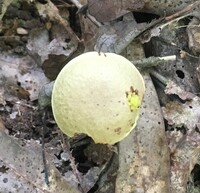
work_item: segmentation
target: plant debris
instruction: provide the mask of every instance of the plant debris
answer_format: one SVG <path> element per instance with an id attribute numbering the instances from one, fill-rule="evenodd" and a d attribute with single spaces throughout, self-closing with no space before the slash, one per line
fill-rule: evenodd
<path id="1" fill-rule="evenodd" d="M 159 1 L 139 0 L 70 0 L 62 1 L 40 0 L 8 0 L 0 2 L 0 118 L 0 175 L 0 192 L 65 193 L 111 193 L 134 192 L 191 193 L 200 192 L 199 186 L 200 144 L 200 100 L 199 35 L 200 1 L 196 0 Z M 139 68 L 146 80 L 147 90 L 142 106 L 140 118 L 136 129 L 121 142 L 111 147 L 100 144 L 94 144 L 90 138 L 84 135 L 80 135 L 70 138 L 62 134 L 56 124 L 52 114 L 51 105 L 51 94 L 54 81 L 62 68 L 73 58 L 85 52 L 94 51 L 100 52 L 112 52 L 123 55 Z"/>

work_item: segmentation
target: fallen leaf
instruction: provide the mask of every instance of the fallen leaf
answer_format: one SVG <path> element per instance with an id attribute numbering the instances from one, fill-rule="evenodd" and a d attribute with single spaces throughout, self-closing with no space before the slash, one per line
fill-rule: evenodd
<path id="1" fill-rule="evenodd" d="M 6 134 L 2 128 L 0 128 L 0 160 L 3 160 L 5 167 L 13 170 L 13 172 L 25 180 L 26 182 L 31 184 L 39 189 L 41 193 L 45 192 L 46 193 L 53 193 L 57 192 L 62 193 L 66 192 L 66 190 L 70 193 L 81 193 L 76 189 L 62 177 L 60 173 L 55 167 L 55 166 L 47 161 L 48 164 L 47 169 L 48 167 L 49 181 L 49 186 L 46 185 L 44 174 L 44 168 L 42 156 L 42 148 L 38 149 L 38 151 L 34 151 L 29 148 L 23 147 L 13 138 Z M 48 160 L 48 155 L 46 155 L 46 156 Z"/>
<path id="2" fill-rule="evenodd" d="M 142 0 L 122 0 L 124 1 L 118 0 L 88 0 L 88 9 L 90 14 L 95 17 L 97 21 L 101 22 L 105 22 L 113 20 L 121 16 L 122 16 L 131 11 L 136 11 L 140 9 L 144 6 L 144 1 Z"/>
<path id="3" fill-rule="evenodd" d="M 6 166 L 6 164 L 1 161 L 0 166 L 0 182 L 1 192 L 6 193 L 11 192 L 15 192 L 22 193 L 27 192 L 36 193 L 40 191 L 39 189 L 32 184 L 28 182 L 22 177 L 18 175 L 10 168 Z"/>
<path id="4" fill-rule="evenodd" d="M 36 7 L 39 13 L 42 17 L 47 18 L 47 16 L 50 20 L 55 22 L 59 24 L 57 25 L 62 25 L 68 36 L 69 36 L 72 43 L 75 48 L 76 46 L 77 48 L 79 39 L 76 35 L 71 28 L 68 22 L 68 21 L 63 18 L 62 17 L 59 12 L 58 8 L 49 0 L 47 0 L 47 3 L 45 4 L 43 4 L 36 2 Z"/>
<path id="5" fill-rule="evenodd" d="M 190 9 L 195 2 L 197 5 L 193 6 L 198 9 L 195 11 L 199 12 L 198 1 L 196 0 L 189 0 L 191 1 L 185 0 L 178 0 L 174 1 L 170 0 L 165 1 L 159 0 L 146 0 L 145 2 L 145 6 L 139 11 L 144 12 L 145 12 L 154 14 L 162 16 L 171 15 L 183 10 L 186 8 Z M 190 11 L 190 14 L 193 14 L 193 7 Z M 199 15 L 197 12 L 195 15 Z"/>
<path id="6" fill-rule="evenodd" d="M 187 192 L 187 188 L 189 176 L 190 176 L 191 172 L 197 163 L 200 155 L 200 137 L 199 132 L 194 131 L 188 132 L 184 134 L 179 131 L 169 131 L 168 133 L 167 131 L 169 142 L 170 140 L 170 147 L 172 143 L 176 143 L 176 147 L 171 153 L 171 192 L 176 193 L 183 193 Z"/>
<path id="7" fill-rule="evenodd" d="M 190 101 L 188 101 L 183 104 L 175 101 L 167 103 L 165 107 L 162 107 L 163 115 L 166 120 L 167 120 L 168 124 L 173 126 L 174 127 L 184 127 L 190 130 L 191 130 L 195 129 L 200 120 L 200 99 L 199 97 L 195 97 Z"/>
<path id="8" fill-rule="evenodd" d="M 96 41 L 96 43 L 94 49 L 99 52 L 99 51 L 104 52 L 109 52 L 120 53 L 137 37 L 144 28 L 145 24 L 137 24 L 134 19 L 130 21 L 124 21 L 116 22 L 110 25 L 103 25 L 99 30 L 99 36 Z"/>
<path id="9" fill-rule="evenodd" d="M 38 68 L 39 69 L 33 69 L 19 77 L 18 79 L 18 83 L 19 81 L 21 87 L 25 89 L 29 94 L 29 97 L 31 101 L 37 100 L 39 95 L 39 93 L 43 85 L 45 85 L 50 82 L 49 81 L 44 74 L 42 70 Z"/>
<path id="10" fill-rule="evenodd" d="M 190 100 L 194 98 L 196 96 L 193 93 L 186 91 L 172 81 L 170 79 L 167 83 L 165 90 L 165 93 L 169 95 L 174 94 L 178 95 L 180 99 L 185 100 Z"/>
<path id="11" fill-rule="evenodd" d="M 81 183 L 81 185 L 86 192 L 88 192 L 93 186 L 94 188 L 94 186 L 98 180 L 101 172 L 101 168 L 99 167 L 94 167 L 90 169 L 86 174 L 82 176 Z"/>
<path id="12" fill-rule="evenodd" d="M 188 41 L 188 45 L 191 51 L 195 54 L 200 52 L 200 35 L 199 24 L 199 20 L 196 18 L 192 19 L 192 20 L 187 27 Z"/>
<path id="13" fill-rule="evenodd" d="M 1 103 L 5 105 L 5 101 L 15 101 L 18 99 L 29 99 L 29 95 L 30 95 L 27 90 L 21 87 L 21 82 L 19 81 L 30 69 L 34 68 L 34 64 L 32 60 L 29 56 L 17 58 L 16 55 L 12 54 L 6 54 L 2 53 L 0 56 L 0 69 L 1 67 L 0 74 L 0 83 Z M 42 84 L 39 85 L 42 86 Z"/>
<path id="14" fill-rule="evenodd" d="M 146 192 L 151 193 L 155 192 L 164 193 L 169 193 L 170 179 L 169 156 L 168 145 L 165 134 L 165 128 L 156 92 L 150 77 L 147 73 L 143 77 L 145 78 L 146 90 L 144 98 L 141 109 L 141 111 L 137 126 L 124 140 L 119 143 L 119 166 L 118 173 L 116 181 L 116 193 L 127 192 L 125 193 L 138 192 Z"/>

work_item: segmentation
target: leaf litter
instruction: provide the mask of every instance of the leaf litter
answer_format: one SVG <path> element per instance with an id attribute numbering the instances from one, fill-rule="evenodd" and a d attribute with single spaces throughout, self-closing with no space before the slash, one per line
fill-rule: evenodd
<path id="1" fill-rule="evenodd" d="M 191 75 L 197 68 L 196 63 L 188 58 L 194 53 L 191 53 L 182 59 L 178 58 L 174 63 L 161 64 L 154 69 L 173 81 L 168 82 L 164 95 L 165 101 L 159 97 L 162 107 L 164 117 L 167 122 L 167 130 L 165 136 L 163 120 L 157 96 L 148 73 L 146 79 L 151 88 L 144 102 L 138 127 L 127 139 L 118 144 L 119 151 L 117 155 L 110 150 L 111 155 L 106 160 L 107 151 L 102 147 L 93 147 L 91 141 L 86 138 L 68 139 L 59 132 L 50 110 L 48 110 L 46 123 L 47 129 L 44 134 L 45 147 L 49 178 L 45 180 L 45 167 L 42 161 L 41 138 L 44 125 L 41 113 L 38 106 L 37 100 L 41 101 L 42 107 L 46 107 L 50 100 L 52 83 L 48 84 L 50 80 L 54 80 L 60 70 L 67 61 L 86 50 L 110 51 L 119 53 L 123 52 L 127 58 L 139 60 L 144 56 L 140 44 L 128 45 L 139 37 L 142 42 L 147 42 L 154 36 L 161 36 L 162 40 L 158 56 L 171 55 L 175 47 L 165 49 L 163 34 L 168 38 L 167 43 L 171 43 L 179 48 L 183 45 L 177 41 L 171 40 L 167 30 L 168 25 L 172 33 L 178 31 L 169 24 L 178 17 L 177 21 L 188 12 L 193 15 L 198 12 L 199 1 L 191 1 L 198 6 L 191 5 L 186 1 L 178 1 L 171 6 L 170 2 L 160 4 L 159 10 L 155 0 L 144 6 L 145 2 L 136 0 L 134 4 L 130 1 L 102 1 L 88 0 L 88 10 L 100 22 L 106 21 L 103 26 L 86 14 L 73 15 L 73 11 L 77 10 L 71 2 L 53 4 L 50 0 L 44 1 L 32 1 L 14 0 L 3 4 L 1 16 L 2 34 L 4 38 L 0 40 L 1 48 L 0 94 L 1 116 L 5 123 L 6 129 L 1 130 L 0 136 L 1 140 L 1 166 L 2 190 L 13 192 L 17 191 L 22 192 L 26 190 L 42 192 L 81 192 L 96 191 L 104 193 L 125 192 L 169 192 L 170 185 L 174 192 L 186 192 L 187 182 L 190 174 L 199 157 L 199 135 L 197 131 L 199 127 L 199 97 L 194 94 L 198 92 L 197 75 Z M 132 11 L 152 12 L 162 16 L 164 8 L 167 15 L 177 12 L 173 15 L 160 20 L 155 20 L 148 24 L 138 24 L 133 18 Z M 176 95 L 180 100 L 170 102 L 166 94 L 170 97 Z M 71 22 L 70 14 L 80 22 L 79 24 Z M 99 12 L 99 5 L 111 10 Z M 132 58 L 132 48 L 137 54 Z M 185 34 L 179 32 L 183 39 Z M 161 52 L 168 49 L 172 52 Z M 64 145 L 70 142 L 69 148 Z M 188 63 L 194 65 L 188 68 Z M 158 96 L 161 90 L 157 89 Z M 79 0 L 78 8 L 81 8 Z M 195 47 L 191 44 L 191 48 Z M 166 140 L 167 134 L 168 144 Z"/>

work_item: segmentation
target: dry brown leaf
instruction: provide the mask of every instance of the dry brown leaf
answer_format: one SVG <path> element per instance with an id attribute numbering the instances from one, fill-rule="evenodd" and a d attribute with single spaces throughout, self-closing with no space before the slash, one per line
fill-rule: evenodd
<path id="1" fill-rule="evenodd" d="M 18 81 L 23 89 L 29 93 L 29 99 L 32 101 L 34 101 L 38 99 L 39 93 L 43 85 L 45 85 L 50 82 L 49 81 L 45 76 L 43 72 L 39 67 L 38 69 L 34 69 L 24 74 L 20 77 L 19 77 Z"/>
<path id="2" fill-rule="evenodd" d="M 191 51 L 193 51 L 194 55 L 195 54 L 200 52 L 200 36 L 199 21 L 197 18 L 196 18 L 192 19 L 192 20 L 187 27 L 188 41 L 188 45 Z"/>
<path id="3" fill-rule="evenodd" d="M 70 26 L 67 20 L 63 19 L 60 14 L 59 11 L 55 5 L 49 0 L 47 0 L 47 3 L 43 5 L 44 4 L 36 3 L 36 8 L 37 6 L 38 11 L 41 16 L 46 18 L 47 17 L 52 21 L 57 22 L 57 23 L 62 25 L 66 31 L 66 32 L 70 37 L 70 39 L 76 48 L 78 45 L 78 41 L 79 39 L 73 31 Z"/>
<path id="4" fill-rule="evenodd" d="M 196 12 L 198 13 L 195 13 L 196 16 L 199 15 L 199 2 L 196 0 L 189 0 L 191 1 L 185 0 L 175 0 L 177 1 L 169 0 L 164 1 L 162 0 L 146 0 L 145 3 L 145 5 L 142 10 L 139 11 L 144 12 L 146 12 L 156 14 L 162 16 L 171 15 L 183 10 L 184 8 L 188 9 L 191 15 L 193 15 L 193 8 L 196 8 Z M 196 4 L 193 6 L 191 5 Z M 190 9 L 191 7 L 192 9 Z"/>
<path id="5" fill-rule="evenodd" d="M 142 25 L 136 23 L 135 20 L 132 20 L 128 21 L 122 21 L 114 23 L 110 25 L 103 25 L 99 30 L 99 36 L 97 40 L 96 41 L 95 48 L 93 48 L 97 51 L 108 52 L 121 53 L 140 33 L 144 28 L 145 26 L 144 24 L 140 24 Z"/>
<path id="6" fill-rule="evenodd" d="M 116 182 L 116 193 L 120 193 L 124 192 L 129 193 L 133 192 L 142 193 L 151 193 L 155 192 L 164 193 L 170 193 L 169 187 L 170 189 L 169 155 L 168 146 L 165 134 L 165 129 L 163 120 L 160 109 L 158 100 L 155 89 L 150 79 L 149 75 L 145 75 L 146 88 L 146 92 L 142 106 L 141 113 L 137 126 L 129 136 L 119 143 L 119 169 Z"/>
<path id="7" fill-rule="evenodd" d="M 176 147 L 171 153 L 171 192 L 176 193 L 185 193 L 187 189 L 187 183 L 191 172 L 198 160 L 200 155 L 200 136 L 199 132 L 192 131 L 184 135 L 179 131 L 174 131 L 170 132 L 169 130 L 168 134 L 168 138 L 170 142 L 170 147 L 172 143 L 176 143 Z"/>
<path id="8" fill-rule="evenodd" d="M 38 97 L 39 92 L 42 86 L 49 82 L 49 80 L 45 77 L 43 72 L 40 68 L 36 68 L 35 65 L 32 60 L 29 56 L 18 58 L 13 54 L 3 54 L 3 52 L 0 56 L 0 68 L 1 66 L 0 75 L 0 92 L 1 104 L 5 104 L 5 100 L 8 101 L 13 101 L 19 99 L 31 99 L 31 101 L 36 100 Z"/>
<path id="9" fill-rule="evenodd" d="M 169 95 L 171 94 L 175 94 L 179 96 L 179 98 L 181 98 L 183 100 L 190 100 L 194 98 L 196 96 L 193 93 L 185 91 L 185 90 L 180 87 L 175 83 L 173 81 L 169 80 L 167 83 L 165 90 L 165 93 Z"/>
<path id="10" fill-rule="evenodd" d="M 95 17 L 97 21 L 101 22 L 105 22 L 113 20 L 121 16 L 122 16 L 131 11 L 135 11 L 142 8 L 144 5 L 144 1 L 142 0 L 122 0 L 124 1 L 118 0 L 88 0 L 88 7 L 89 13 Z"/>
<path id="11" fill-rule="evenodd" d="M 168 122 L 168 124 L 173 126 L 174 127 L 184 127 L 191 130 L 196 128 L 200 120 L 200 98 L 198 97 L 194 97 L 191 101 L 187 101 L 187 102 L 183 104 L 175 101 L 173 102 L 169 102 L 166 106 L 162 108 L 164 117 Z"/>
<path id="12" fill-rule="evenodd" d="M 87 193 L 92 187 L 94 187 L 95 184 L 98 180 L 101 172 L 101 168 L 99 167 L 94 167 L 90 169 L 86 174 L 82 176 L 81 183 L 82 186 L 84 190 L 86 190 Z"/>

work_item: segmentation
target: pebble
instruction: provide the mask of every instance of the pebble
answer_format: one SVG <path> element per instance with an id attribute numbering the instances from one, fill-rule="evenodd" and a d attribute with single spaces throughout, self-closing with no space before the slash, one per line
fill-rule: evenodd
<path id="1" fill-rule="evenodd" d="M 16 31 L 17 31 L 17 34 L 22 35 L 27 35 L 28 33 L 29 32 L 25 29 L 21 27 L 18 27 Z"/>

